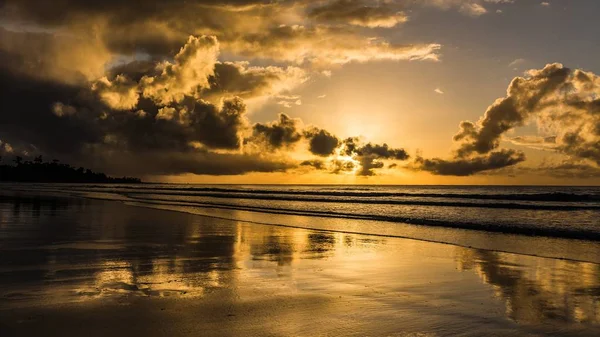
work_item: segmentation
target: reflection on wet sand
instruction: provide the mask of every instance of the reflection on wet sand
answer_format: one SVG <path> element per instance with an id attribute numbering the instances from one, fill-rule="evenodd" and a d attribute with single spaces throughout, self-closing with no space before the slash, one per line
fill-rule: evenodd
<path id="1" fill-rule="evenodd" d="M 460 270 L 474 270 L 481 277 L 482 281 L 493 286 L 496 296 L 506 302 L 506 315 L 517 322 L 538 324 L 549 322 L 564 323 L 600 323 L 600 265 L 587 263 L 554 259 L 548 259 L 489 251 L 466 249 L 458 247 L 457 259 Z"/>
<path id="2" fill-rule="evenodd" d="M 133 207 L 114 202 L 75 199 L 3 195 L 0 200 L 0 315 L 13 309 L 108 301 L 131 303 L 134 298 L 172 298 L 196 304 L 218 293 L 218 300 L 233 308 L 255 301 L 276 300 L 290 296 L 298 300 L 307 296 L 320 296 L 308 305 L 306 313 L 293 305 L 283 308 L 276 307 L 262 318 L 267 319 L 277 314 L 296 323 L 283 334 L 308 334 L 309 325 L 297 323 L 314 314 L 338 321 L 337 329 L 360 322 L 360 328 L 368 330 L 371 323 L 384 331 L 433 331 L 438 334 L 458 333 L 472 324 L 482 324 L 482 329 L 516 329 L 523 326 L 572 325 L 585 334 L 600 323 L 600 267 L 594 264 L 485 251 L 411 240 L 373 237 L 353 234 L 321 232 L 218 220 L 181 213 Z"/>

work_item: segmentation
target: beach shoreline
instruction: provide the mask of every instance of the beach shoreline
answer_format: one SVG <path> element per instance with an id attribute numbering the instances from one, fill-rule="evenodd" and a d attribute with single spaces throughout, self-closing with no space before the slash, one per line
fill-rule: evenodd
<path id="1" fill-rule="evenodd" d="M 512 335 L 594 335 L 600 331 L 600 268 L 596 264 L 506 253 L 406 239 L 271 226 L 126 205 L 113 201 L 50 197 L 39 201 L 13 200 L 0 202 L 0 250 L 4 257 L 0 266 L 0 334 L 8 336 L 52 335 L 61 336 L 91 335 L 206 336 L 241 335 L 256 336 L 369 335 L 373 336 Z"/>

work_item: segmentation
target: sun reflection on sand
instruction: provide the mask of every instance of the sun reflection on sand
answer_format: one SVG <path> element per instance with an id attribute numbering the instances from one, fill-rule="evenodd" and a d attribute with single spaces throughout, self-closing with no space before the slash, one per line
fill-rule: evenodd
<path id="1" fill-rule="evenodd" d="M 474 270 L 484 283 L 489 284 L 493 287 L 495 295 L 506 303 L 506 315 L 516 321 L 524 323 L 542 323 L 548 321 L 581 322 L 594 323 L 600 323 L 600 292 L 599 283 L 600 268 L 597 264 L 543 258 L 487 251 L 458 248 L 457 263 L 460 270 Z"/>

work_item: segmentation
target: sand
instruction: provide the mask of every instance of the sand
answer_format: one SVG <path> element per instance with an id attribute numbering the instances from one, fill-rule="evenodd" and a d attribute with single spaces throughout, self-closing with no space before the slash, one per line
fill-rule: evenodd
<path id="1" fill-rule="evenodd" d="M 597 264 L 506 253 L 414 240 L 280 227 L 209 218 L 196 215 L 124 205 L 118 202 L 68 198 L 19 196 L 9 195 L 0 199 L 0 336 L 435 336 L 456 335 L 471 336 L 600 335 L 600 268 Z"/>

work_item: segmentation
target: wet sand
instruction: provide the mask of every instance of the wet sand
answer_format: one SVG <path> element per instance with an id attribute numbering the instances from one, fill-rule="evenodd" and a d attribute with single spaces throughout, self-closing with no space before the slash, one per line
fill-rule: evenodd
<path id="1" fill-rule="evenodd" d="M 183 213 L 124 205 L 120 202 L 2 193 L 0 200 L 0 336 L 394 336 L 569 335 L 600 336 L 600 268 L 598 264 L 497 252 L 415 240 L 280 227 L 217 219 Z"/>

